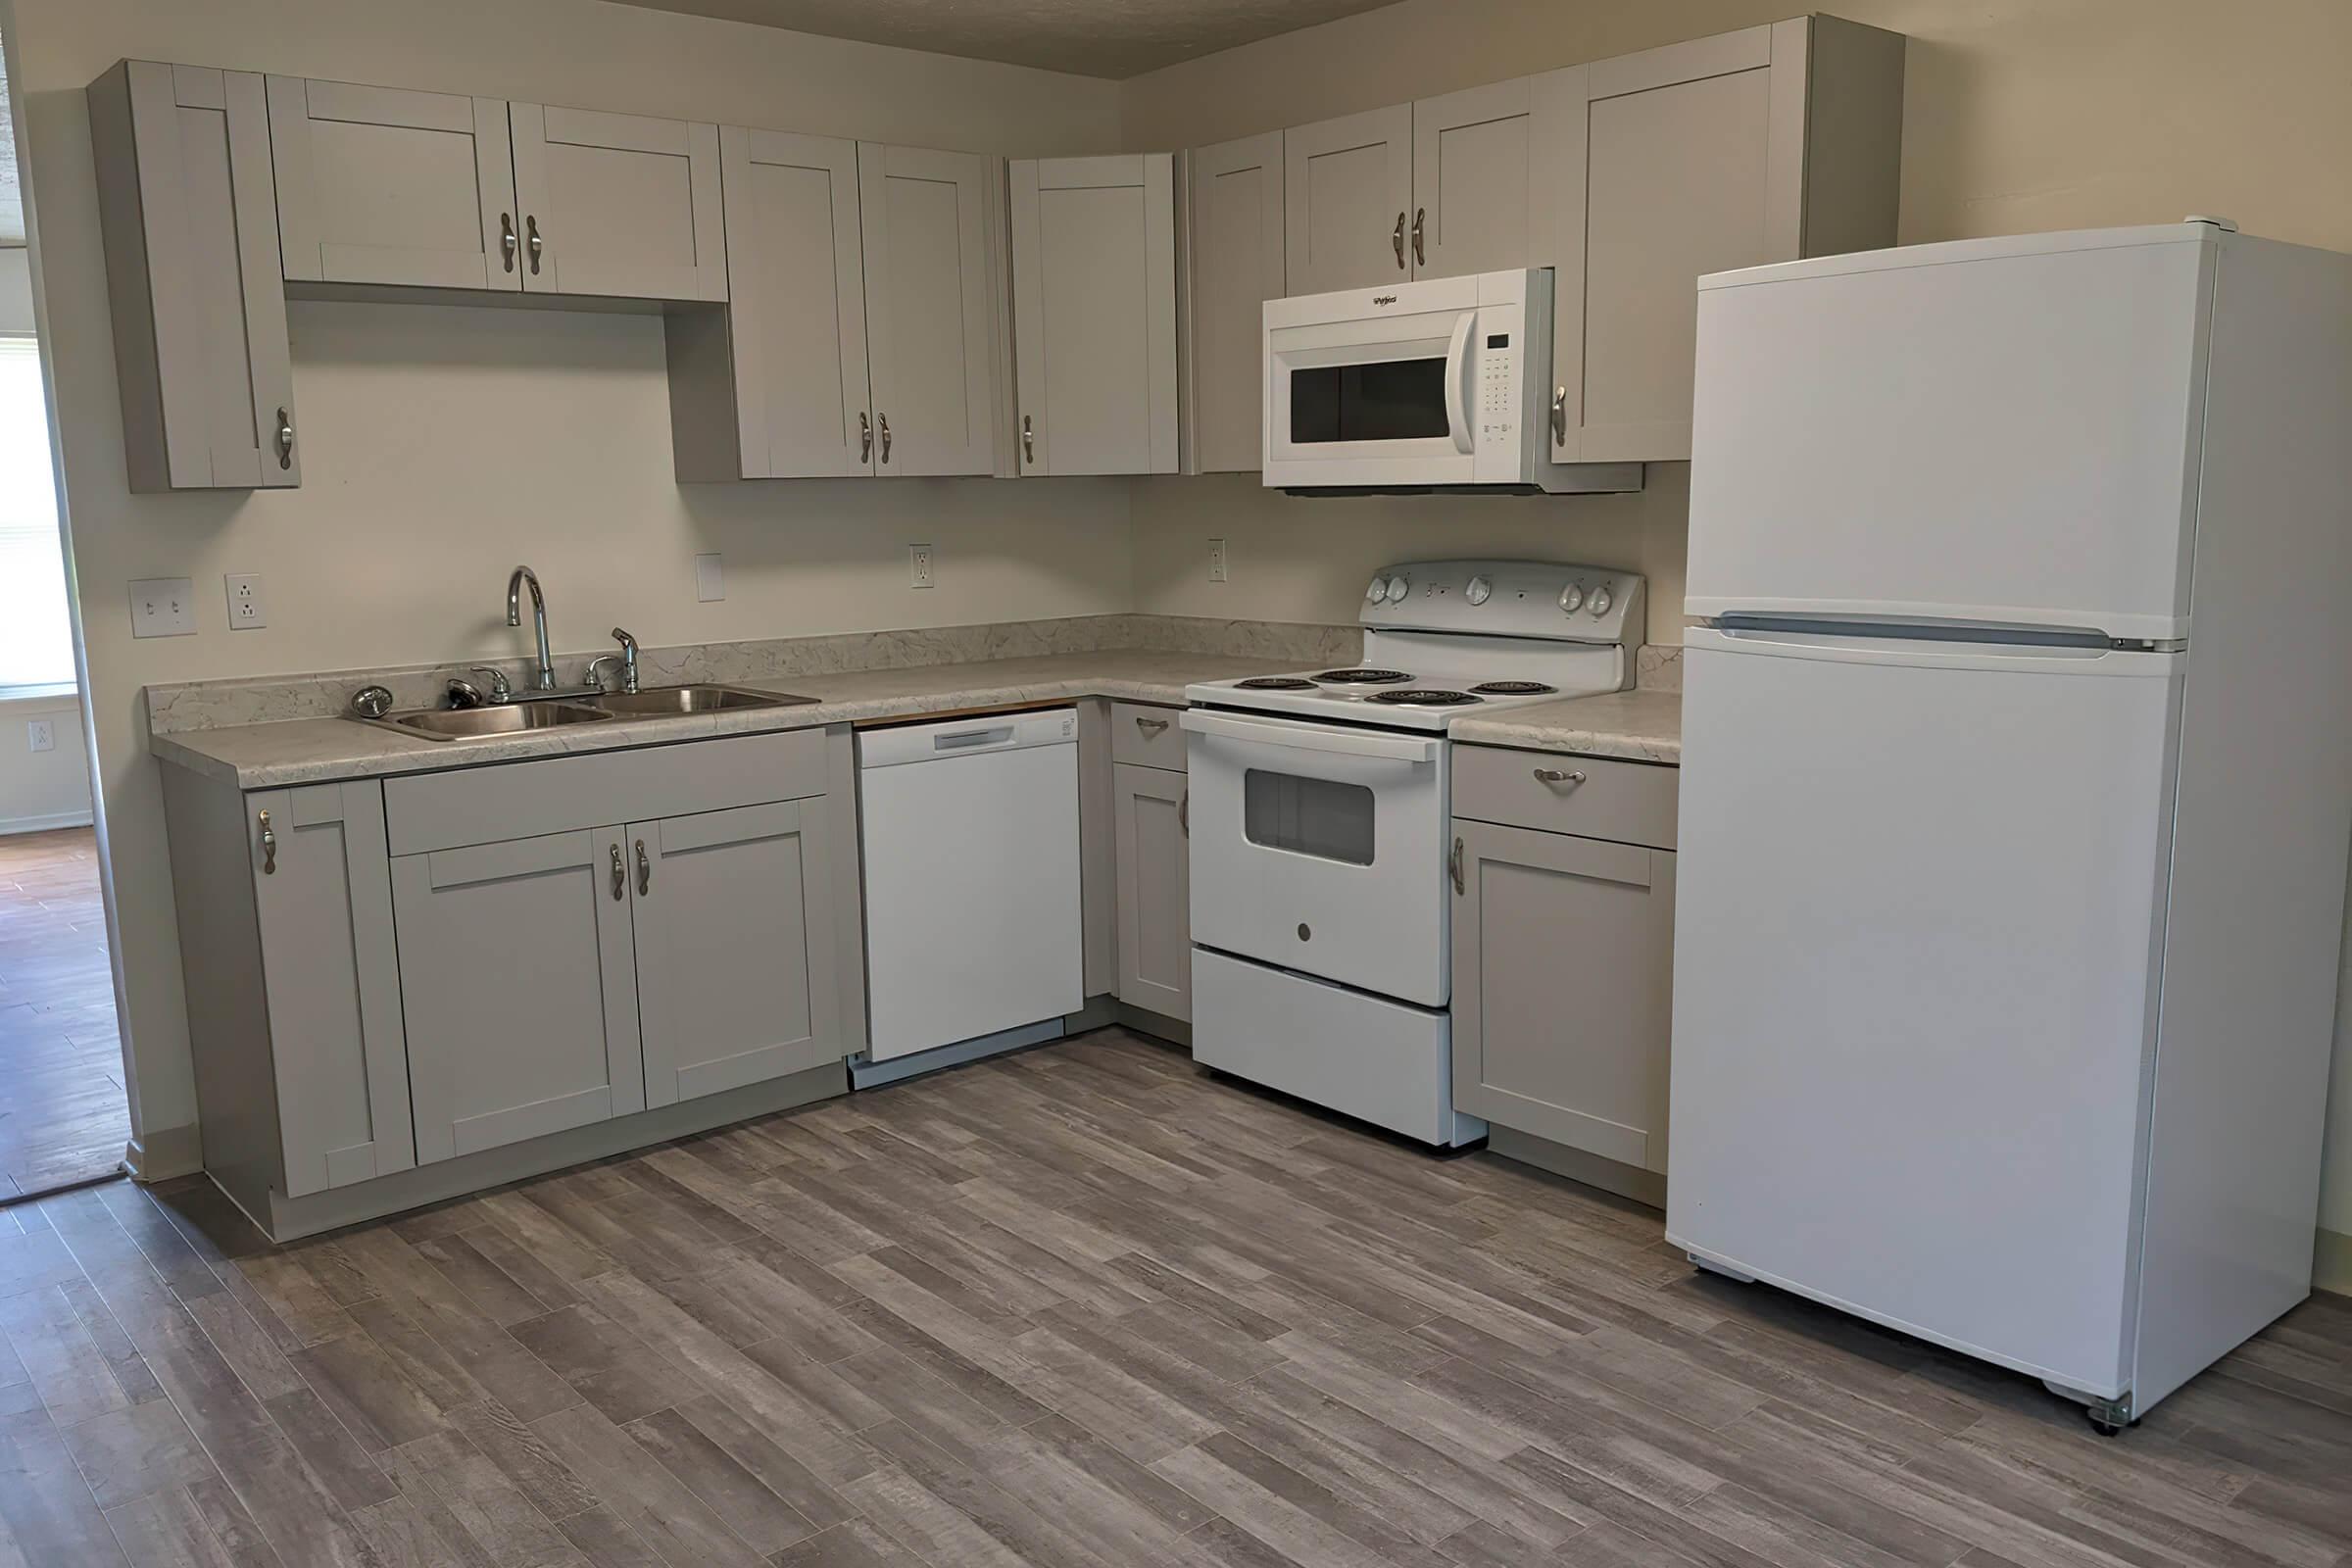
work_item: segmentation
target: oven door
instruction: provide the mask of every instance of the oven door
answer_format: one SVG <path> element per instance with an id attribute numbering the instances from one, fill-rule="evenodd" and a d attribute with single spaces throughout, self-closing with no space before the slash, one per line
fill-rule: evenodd
<path id="1" fill-rule="evenodd" d="M 1191 934 L 1199 944 L 1431 1007 L 1446 1003 L 1448 980 L 1445 850 L 1447 800 L 1443 739 L 1330 724 L 1190 710 L 1181 717 L 1189 742 Z"/>
<path id="2" fill-rule="evenodd" d="M 1266 327 L 1264 482 L 1270 486 L 1349 486 L 1467 484 L 1475 481 L 1476 436 L 1470 391 L 1477 368 L 1478 307 L 1472 305 L 1406 315 Z"/>

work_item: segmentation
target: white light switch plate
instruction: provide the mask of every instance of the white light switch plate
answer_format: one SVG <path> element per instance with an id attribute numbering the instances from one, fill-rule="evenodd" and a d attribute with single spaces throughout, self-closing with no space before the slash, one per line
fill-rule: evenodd
<path id="1" fill-rule="evenodd" d="M 46 718 L 27 720 L 26 726 L 28 750 L 33 753 L 53 752 L 55 746 L 54 720 Z"/>
<path id="2" fill-rule="evenodd" d="M 129 584 L 132 635 L 137 638 L 179 636 L 194 634 L 191 579 L 138 579 Z"/>
<path id="3" fill-rule="evenodd" d="M 225 578 L 229 627 L 233 630 L 257 629 L 266 626 L 267 620 L 262 595 L 262 578 L 257 574 L 229 574 Z"/>
<path id="4" fill-rule="evenodd" d="M 725 600 L 723 557 L 718 553 L 697 554 L 694 560 L 698 602 L 716 602 Z"/>

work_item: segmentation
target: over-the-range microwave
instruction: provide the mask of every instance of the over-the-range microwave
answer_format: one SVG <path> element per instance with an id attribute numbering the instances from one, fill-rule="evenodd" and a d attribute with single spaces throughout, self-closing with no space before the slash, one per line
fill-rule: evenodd
<path id="1" fill-rule="evenodd" d="M 1285 490 L 1334 492 L 1491 489 L 1564 492 L 1641 490 L 1641 464 L 1556 464 L 1550 459 L 1551 423 L 1563 408 L 1565 392 L 1551 385 L 1552 270 L 1536 269 L 1446 277 L 1269 301 L 1263 305 L 1263 484 Z"/>

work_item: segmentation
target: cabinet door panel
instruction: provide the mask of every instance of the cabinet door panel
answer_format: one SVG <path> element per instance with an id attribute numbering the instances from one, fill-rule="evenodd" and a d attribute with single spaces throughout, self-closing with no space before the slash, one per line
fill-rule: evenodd
<path id="1" fill-rule="evenodd" d="M 514 185 L 525 233 L 522 284 L 525 291 L 685 301 L 723 301 L 728 297 L 716 125 L 518 103 L 512 105 Z"/>
<path id="2" fill-rule="evenodd" d="M 866 308 L 856 144 L 848 140 L 725 127 L 720 132 L 729 271 L 732 354 L 743 477 L 790 477 L 861 474 L 871 471 Z"/>
<path id="3" fill-rule="evenodd" d="M 1256 471 L 1262 467 L 1262 304 L 1285 293 L 1284 137 L 1279 131 L 1193 151 L 1189 161 L 1189 216 L 1191 375 L 1191 415 L 1195 471 Z"/>
<path id="4" fill-rule="evenodd" d="M 422 1164 L 643 1109 L 644 1092 L 630 921 L 631 890 L 619 828 L 612 828 L 405 856 L 394 860 L 394 901 L 409 1028 L 417 1158 Z"/>
<path id="5" fill-rule="evenodd" d="M 1496 1123 L 1643 1169 L 1665 1171 L 1675 858 L 1672 853 L 1456 819 L 1464 888 L 1454 899 L 1453 944 L 1454 1089 L 1457 1107 Z"/>
<path id="6" fill-rule="evenodd" d="M 866 340 L 871 358 L 877 474 L 915 476 L 994 472 L 997 408 L 994 371 L 987 184 L 1001 175 L 1002 165 L 985 157 L 862 143 L 857 148 L 867 298 Z"/>
<path id="7" fill-rule="evenodd" d="M 380 785 L 371 780 L 249 794 L 248 825 L 254 838 L 255 897 L 289 1198 L 411 1168 L 416 1163 L 400 979 Z"/>
<path id="8" fill-rule="evenodd" d="M 1285 132 L 1286 265 L 1289 294 L 1311 294 L 1403 280 L 1411 275 L 1403 236 L 1412 204 L 1412 106 L 1403 104 L 1290 129 Z"/>
<path id="9" fill-rule="evenodd" d="M 287 279 L 507 290 L 521 288 L 519 242 L 507 243 L 521 220 L 515 209 L 507 103 L 494 100 L 270 75 L 267 95 Z"/>
<path id="10" fill-rule="evenodd" d="M 1413 181 L 1412 269 L 1415 277 L 1436 277 L 1524 268 L 1532 265 L 1529 137 L 1530 80 L 1521 78 L 1418 101 L 1413 107 Z"/>
<path id="11" fill-rule="evenodd" d="M 1178 455 L 1172 162 L 1169 154 L 1015 162 L 1012 172 L 1012 213 L 1019 410 L 1023 423 L 1023 474 L 1114 474 L 1175 471 Z"/>
<path id="12" fill-rule="evenodd" d="M 1119 995 L 1122 1002 L 1179 1019 L 1190 1019 L 1189 836 L 1187 779 L 1184 773 L 1120 763 L 1114 767 L 1118 906 Z"/>

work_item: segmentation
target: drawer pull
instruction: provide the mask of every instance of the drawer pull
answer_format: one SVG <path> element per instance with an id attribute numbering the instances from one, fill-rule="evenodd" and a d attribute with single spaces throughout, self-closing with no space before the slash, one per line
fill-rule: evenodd
<path id="1" fill-rule="evenodd" d="M 1563 770 L 1540 767 L 1533 770 L 1533 777 L 1538 781 L 1546 785 L 1566 784 L 1571 786 L 1580 785 L 1587 781 L 1587 774 L 1582 770 Z"/>
<path id="2" fill-rule="evenodd" d="M 1154 735 L 1169 728 L 1169 720 L 1154 718 L 1136 714 L 1134 721 L 1138 728 L 1145 733 Z"/>
<path id="3" fill-rule="evenodd" d="M 610 846 L 611 867 L 611 897 L 615 901 L 622 900 L 625 891 L 626 877 L 620 846 L 616 843 Z"/>
<path id="4" fill-rule="evenodd" d="M 270 812 L 265 808 L 258 813 L 259 841 L 263 856 L 262 871 L 266 875 L 274 875 L 277 839 L 271 824 Z"/>

